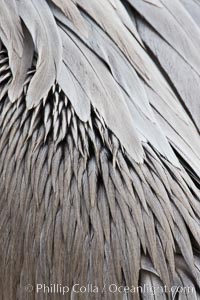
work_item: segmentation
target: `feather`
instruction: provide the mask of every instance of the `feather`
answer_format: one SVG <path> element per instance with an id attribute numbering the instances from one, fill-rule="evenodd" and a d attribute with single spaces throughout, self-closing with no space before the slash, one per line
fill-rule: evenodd
<path id="1" fill-rule="evenodd" d="M 112 5 L 117 13 L 122 22 L 138 41 L 143 47 L 143 44 L 139 35 L 137 31 L 137 29 L 135 25 L 132 21 L 127 11 L 125 6 L 120 2 L 122 1 L 116 0 L 109 0 Z"/>
<path id="2" fill-rule="evenodd" d="M 143 15 L 147 20 L 162 37 L 180 54 L 195 71 L 199 74 L 200 68 L 200 60 L 198 55 L 198 51 L 194 44 L 192 37 L 193 37 L 193 33 L 189 34 L 188 30 L 192 21 L 191 18 L 188 18 L 188 15 L 184 17 L 184 23 L 183 20 L 183 15 L 180 22 L 179 17 L 181 14 L 185 15 L 183 8 L 178 0 L 174 5 L 174 1 L 168 0 L 163 0 L 161 1 L 163 5 L 162 9 L 150 5 L 144 1 L 139 0 L 133 1 L 134 0 L 129 0 L 130 4 L 136 9 L 137 9 L 139 13 Z M 193 25 L 192 27 L 194 32 L 198 31 L 198 28 Z M 195 34 L 196 41 L 199 41 L 199 35 Z M 177 38 L 176 32 L 180 32 Z M 165 25 L 168 24 L 168 26 Z"/>
<path id="3" fill-rule="evenodd" d="M 88 165 L 88 177 L 90 197 L 91 205 L 92 207 L 96 206 L 97 192 L 97 181 L 98 175 L 97 168 L 96 164 L 94 160 L 91 160 Z"/>
<path id="4" fill-rule="evenodd" d="M 181 118 L 187 116 L 182 109 L 180 110 L 181 106 L 175 101 L 174 104 L 174 108 L 176 105 L 176 111 L 171 107 L 166 103 L 164 103 L 162 98 L 161 98 L 154 92 L 150 88 L 146 86 L 147 91 L 150 103 L 154 109 L 155 117 L 156 115 L 157 120 L 172 146 L 175 147 L 176 151 L 187 161 L 188 161 L 192 169 L 198 174 L 200 174 L 199 163 L 200 159 L 199 154 L 200 152 L 199 135 L 197 131 L 191 122 L 191 120 L 187 123 Z"/>
<path id="5" fill-rule="evenodd" d="M 198 1 L 194 0 L 188 1 L 190 0 L 181 0 L 180 2 L 183 4 L 187 11 L 192 17 L 193 19 L 200 28 L 200 22 L 199 15 L 200 17 L 199 9 L 199 5 Z"/>
<path id="6" fill-rule="evenodd" d="M 0 24 L 0 208 L 0 234 L 1 238 L 0 257 L 1 270 L 0 275 L 0 299 L 28 298 L 22 291 L 27 282 L 68 283 L 70 290 L 75 282 L 86 285 L 91 282 L 100 287 L 106 286 L 100 293 L 91 295 L 95 299 L 126 300 L 130 298 L 159 300 L 174 299 L 193 299 L 189 292 L 181 293 L 177 291 L 164 293 L 161 288 L 175 286 L 182 288 L 187 284 L 196 289 L 193 297 L 198 300 L 200 272 L 199 256 L 200 242 L 199 225 L 200 215 L 199 200 L 200 148 L 198 126 L 198 79 L 200 70 L 198 52 L 200 41 L 198 27 L 179 1 L 165 0 L 97 0 L 89 1 L 80 0 L 14 1 L 0 0 L 9 20 Z M 22 51 L 13 64 L 17 71 L 17 76 L 12 78 L 9 48 L 1 37 L 4 24 L 13 40 L 17 38 Z M 109 293 L 108 287 L 112 283 L 121 286 L 145 287 L 148 283 L 157 293 L 142 293 L 142 289 L 136 294 Z M 189 73 L 182 82 L 182 74 L 170 67 L 170 61 L 181 65 L 179 70 Z M 9 19 L 13 13 L 17 31 L 10 33 Z M 191 74 L 191 94 L 187 83 Z M 179 33 L 176 38 L 173 28 Z"/>
<path id="7" fill-rule="evenodd" d="M 146 94 L 134 70 L 129 63 L 131 54 L 124 53 L 127 59 L 126 61 L 124 57 L 116 46 L 103 32 L 104 31 L 100 29 L 88 18 L 86 18 L 90 29 L 88 39 L 84 39 L 84 42 L 108 64 L 114 78 L 125 91 L 129 95 L 130 99 L 124 96 L 126 98 L 126 102 L 134 118 L 137 117 L 138 121 L 135 123 L 139 132 L 139 136 L 141 140 L 150 140 L 158 150 L 163 152 L 174 164 L 178 166 L 178 163 L 173 154 L 167 142 L 162 135 L 162 133 L 152 113 L 149 103 L 148 94 Z M 151 67 L 142 47 L 139 52 L 141 57 L 145 62 L 140 64 L 143 66 L 149 67 L 149 73 L 153 78 L 155 72 L 157 78 L 161 78 L 152 63 Z M 160 90 L 158 91 L 158 80 L 154 78 L 156 81 L 149 82 L 152 86 L 156 87 L 157 91 L 161 94 L 164 86 L 160 86 Z M 57 18 L 63 23 L 65 22 L 63 18 L 55 12 L 54 12 Z M 137 49 L 136 45 L 132 45 L 134 41 L 130 40 L 130 48 Z M 61 27 L 66 31 L 65 25 Z M 157 143 L 158 139 L 163 143 Z M 160 137 L 156 137 L 155 133 L 159 136 Z M 167 98 L 172 97 L 168 95 Z M 142 76 L 141 72 L 138 73 Z M 109 26 L 108 30 L 111 30 Z M 126 40 L 129 40 L 128 36 Z M 182 111 L 180 115 L 182 116 Z"/>
<path id="8" fill-rule="evenodd" d="M 64 48 L 64 60 L 67 65 L 70 66 L 71 70 L 77 78 L 82 87 L 84 82 L 84 89 L 94 107 L 98 109 L 109 127 L 121 141 L 124 147 L 137 162 L 142 162 L 143 158 L 143 151 L 139 140 L 137 134 L 134 129 L 132 119 L 122 95 L 117 85 L 112 78 L 112 76 L 105 72 L 105 67 L 95 56 L 92 52 L 88 49 L 74 36 L 69 33 L 70 38 L 62 32 L 62 36 Z M 121 126 L 122 119 L 127 125 Z M 121 122 L 119 122 L 119 117 L 121 118 Z M 80 63 L 76 63 L 78 59 Z M 108 105 L 111 109 L 107 109 Z"/>
<path id="9" fill-rule="evenodd" d="M 0 2 L 1 11 L 0 12 L 1 23 L 0 26 L 0 33 L 1 39 L 8 51 L 8 54 L 10 61 L 11 70 L 14 78 L 16 77 L 16 73 L 18 70 L 18 64 L 16 64 L 16 59 L 18 60 L 22 58 L 23 50 L 23 34 L 22 27 L 18 11 L 17 5 L 15 0 L 8 1 L 2 0 Z"/>
<path id="10" fill-rule="evenodd" d="M 79 32 L 85 36 L 87 36 L 87 28 L 83 18 L 82 17 L 80 12 L 73 0 L 66 1 L 64 0 L 51 0 L 55 5 L 61 9 L 61 10 L 66 16 L 73 24 L 77 29 Z"/>
<path id="11" fill-rule="evenodd" d="M 49 92 L 54 82 L 57 78 L 59 74 L 61 69 L 62 57 L 62 42 L 55 21 L 47 4 L 46 1 L 33 0 L 29 1 L 19 0 L 19 9 L 20 15 L 22 19 L 27 27 L 32 37 L 38 56 L 36 67 L 36 72 L 33 77 L 30 83 L 27 93 L 26 100 L 28 109 L 37 106 L 41 99 L 46 96 Z M 44 80 L 40 81 L 42 77 Z"/>
<path id="12" fill-rule="evenodd" d="M 199 116 L 200 110 L 200 106 L 198 102 L 199 88 L 199 76 L 183 58 L 165 41 L 153 30 L 152 30 L 148 24 L 143 25 L 143 21 L 138 20 L 138 28 L 143 40 L 148 46 L 154 54 L 158 60 L 165 72 L 166 72 L 181 98 L 181 102 L 184 107 L 186 107 L 191 116 L 194 121 L 194 124 L 200 129 Z"/>
<path id="13" fill-rule="evenodd" d="M 23 86 L 26 78 L 28 69 L 32 66 L 32 64 L 34 48 L 33 42 L 29 33 L 25 26 L 24 28 L 23 26 L 24 45 L 23 50 L 23 57 L 21 58 L 16 57 L 16 61 L 17 69 L 15 76 L 13 76 L 13 79 L 9 87 L 8 93 L 9 99 L 13 102 L 21 96 L 23 90 Z"/>
<path id="14" fill-rule="evenodd" d="M 73 106 L 75 111 L 81 120 L 84 122 L 88 121 L 90 116 L 90 100 L 88 96 L 79 82 L 76 77 L 66 64 L 63 61 L 60 74 L 58 78 L 58 82 L 60 86 L 65 94 L 69 99 L 71 102 Z M 66 47 L 66 51 L 68 50 Z"/>

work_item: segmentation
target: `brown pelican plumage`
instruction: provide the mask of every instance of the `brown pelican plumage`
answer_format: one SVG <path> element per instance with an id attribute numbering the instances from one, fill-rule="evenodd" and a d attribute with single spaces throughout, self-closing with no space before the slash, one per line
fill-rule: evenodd
<path id="1" fill-rule="evenodd" d="M 80 299 L 155 300 L 173 299 L 186 300 L 200 299 L 200 84 L 200 1 L 194 0 L 0 0 L 0 300 Z"/>

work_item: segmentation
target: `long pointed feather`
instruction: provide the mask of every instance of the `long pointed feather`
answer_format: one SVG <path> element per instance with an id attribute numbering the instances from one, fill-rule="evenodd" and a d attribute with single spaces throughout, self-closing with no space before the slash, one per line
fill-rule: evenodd
<path id="1" fill-rule="evenodd" d="M 38 56 L 36 67 L 36 72 L 31 81 L 28 89 L 26 99 L 28 109 L 37 106 L 41 99 L 47 95 L 60 72 L 62 60 L 62 42 L 54 19 L 52 15 L 49 7 L 45 1 L 34 0 L 28 1 L 23 0 L 19 0 L 19 7 L 20 15 L 27 27 L 30 32 L 33 39 Z"/>

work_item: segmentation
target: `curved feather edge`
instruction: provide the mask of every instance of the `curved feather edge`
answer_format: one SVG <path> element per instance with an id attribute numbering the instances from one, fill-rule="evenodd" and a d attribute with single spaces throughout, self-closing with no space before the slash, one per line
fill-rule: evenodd
<path id="1" fill-rule="evenodd" d="M 20 16 L 24 22 L 32 36 L 33 40 L 38 56 L 36 67 L 36 72 L 33 77 L 28 88 L 26 100 L 27 104 L 27 108 L 30 109 L 36 106 L 40 103 L 41 99 L 47 95 L 54 83 L 58 76 L 60 72 L 62 61 L 62 42 L 58 30 L 57 26 L 53 17 L 50 9 L 46 1 L 32 0 L 31 1 L 19 0 L 18 4 Z"/>
<path id="2" fill-rule="evenodd" d="M 21 57 L 22 59 L 23 47 L 23 32 L 21 23 L 20 18 L 18 12 L 17 5 L 15 0 L 6 1 L 4 0 L 0 0 L 0 20 L 1 18 L 0 27 L 0 36 L 5 47 L 7 48 L 10 61 L 10 65 L 13 77 L 15 78 L 18 70 L 18 64 L 16 63 L 16 59 L 18 61 Z"/>
<path id="3" fill-rule="evenodd" d="M 120 140 L 127 151 L 137 162 L 142 163 L 144 154 L 142 148 L 142 146 L 134 127 L 134 124 L 127 106 L 122 94 L 116 83 L 103 64 L 88 48 L 81 43 L 79 39 L 74 36 L 68 31 L 68 35 L 61 30 L 64 49 L 63 56 L 64 54 L 64 60 L 66 64 L 71 70 L 88 97 L 93 106 L 97 108 L 104 119 L 105 122 L 108 126 L 116 135 Z"/>
<path id="4" fill-rule="evenodd" d="M 23 28 L 24 43 L 23 54 L 22 58 L 16 58 L 16 63 L 17 67 L 16 76 L 13 78 L 9 87 L 8 94 L 9 98 L 11 102 L 14 102 L 20 97 L 22 93 L 25 80 L 26 79 L 28 70 L 32 67 L 33 61 L 34 49 L 34 45 L 30 34 L 25 26 Z"/>

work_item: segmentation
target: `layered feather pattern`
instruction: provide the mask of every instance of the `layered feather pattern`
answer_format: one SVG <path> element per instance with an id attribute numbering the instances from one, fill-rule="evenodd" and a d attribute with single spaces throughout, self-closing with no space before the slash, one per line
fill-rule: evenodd
<path id="1" fill-rule="evenodd" d="M 0 266 L 0 300 L 29 299 L 63 299 L 61 293 L 46 293 L 36 290 L 36 284 L 68 286 L 70 291 L 63 296 L 68 300 L 88 299 L 151 300 L 174 299 L 182 300 L 200 299 L 200 150 L 199 127 L 200 113 L 199 90 L 200 61 L 198 51 L 200 44 L 200 31 L 196 9 L 200 5 L 193 0 L 190 8 L 187 0 L 101 0 L 84 1 L 80 0 L 18 0 L 2 1 L 0 13 Z M 90 284 L 98 287 L 98 292 L 73 293 L 74 283 L 84 287 Z M 110 292 L 111 285 L 129 287 L 129 291 Z M 33 291 L 28 294 L 25 286 L 33 285 Z"/>

